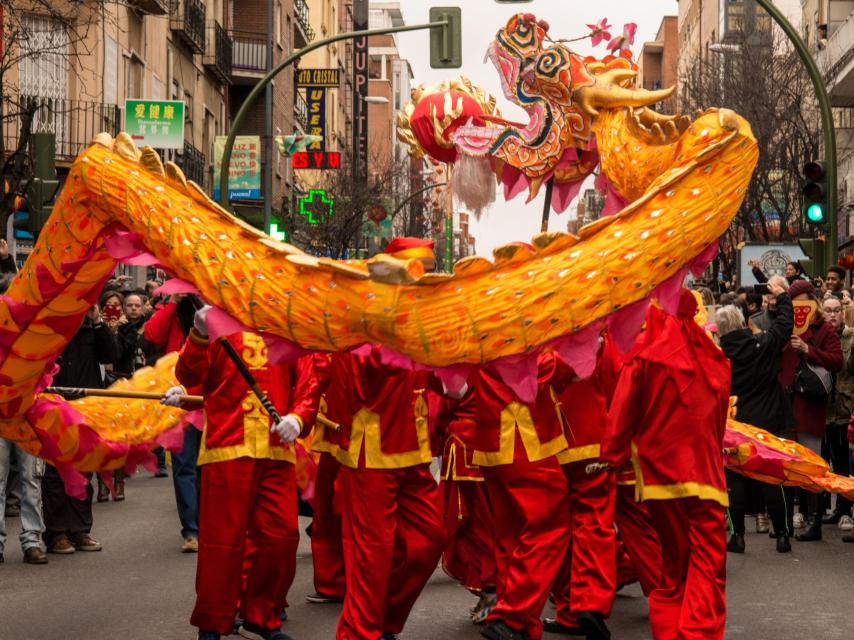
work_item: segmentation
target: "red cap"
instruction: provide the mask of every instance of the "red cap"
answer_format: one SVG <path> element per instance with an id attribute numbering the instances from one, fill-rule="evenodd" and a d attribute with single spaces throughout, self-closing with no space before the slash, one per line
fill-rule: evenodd
<path id="1" fill-rule="evenodd" d="M 435 259 L 433 251 L 435 243 L 431 240 L 411 237 L 398 237 L 391 240 L 386 247 L 384 253 L 403 260 L 412 258 L 423 259 Z"/>

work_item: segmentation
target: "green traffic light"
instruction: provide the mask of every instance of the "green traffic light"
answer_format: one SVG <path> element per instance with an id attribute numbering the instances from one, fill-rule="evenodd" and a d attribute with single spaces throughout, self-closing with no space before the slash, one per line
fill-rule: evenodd
<path id="1" fill-rule="evenodd" d="M 823 205 L 819 203 L 813 203 L 808 206 L 806 210 L 806 217 L 809 222 L 813 224 L 820 224 L 825 222 L 826 218 L 826 214 Z"/>

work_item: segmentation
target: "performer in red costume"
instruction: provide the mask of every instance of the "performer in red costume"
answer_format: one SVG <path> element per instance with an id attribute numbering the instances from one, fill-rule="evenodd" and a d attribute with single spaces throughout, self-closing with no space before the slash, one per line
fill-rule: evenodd
<path id="1" fill-rule="evenodd" d="M 556 456 L 567 478 L 569 489 L 570 547 L 552 590 L 556 607 L 556 619 L 544 619 L 544 631 L 605 639 L 611 638 L 603 620 L 611 614 L 616 587 L 616 548 L 614 517 L 616 484 L 613 474 L 587 474 L 585 469 L 589 461 L 598 459 L 606 422 L 608 401 L 615 387 L 621 366 L 621 357 L 609 340 L 603 340 L 595 371 L 591 377 L 555 387 L 558 394 L 557 412 L 563 424 L 569 448 Z"/>
<path id="2" fill-rule="evenodd" d="M 698 305 L 690 292 L 683 289 L 676 318 L 653 306 L 647 315 L 646 328 L 628 356 L 609 412 L 607 432 L 603 442 L 602 463 L 616 470 L 631 457 L 637 471 L 637 497 L 646 504 L 661 541 L 663 560 L 661 582 L 649 597 L 651 626 L 655 640 L 715 640 L 723 637 L 726 617 L 725 584 L 726 563 L 725 514 L 727 496 L 722 457 L 722 443 L 729 404 L 730 373 L 728 361 L 693 319 Z"/>
<path id="3" fill-rule="evenodd" d="M 380 349 L 370 346 L 351 354 L 351 381 L 355 411 L 351 422 L 341 424 L 337 457 L 341 465 L 338 480 L 341 498 L 346 587 L 343 609 L 335 636 L 342 640 L 372 640 L 394 638 L 402 629 L 415 601 L 438 564 L 444 541 L 438 485 L 428 469 L 432 459 L 428 401 L 429 373 L 392 367 L 382 363 Z M 386 253 L 402 259 L 420 259 L 428 271 L 435 268 L 431 242 L 409 238 L 398 238 L 389 243 Z"/>
<path id="4" fill-rule="evenodd" d="M 204 465 L 200 507 L 200 533 L 196 583 L 197 601 L 190 621 L 199 629 L 199 640 L 215 640 L 232 632 L 238 601 L 240 605 L 240 636 L 254 640 L 285 640 L 289 638 L 280 629 L 283 606 L 295 572 L 298 531 L 293 441 L 314 423 L 327 362 L 325 355 L 308 356 L 290 364 L 274 365 L 267 361 L 267 349 L 261 336 L 246 332 L 227 337 L 275 406 L 286 416 L 271 428 L 271 419 L 219 342 L 208 342 L 205 317 L 210 306 L 196 312 L 195 322 L 176 366 L 176 378 L 186 387 L 202 385 L 206 422 L 198 463 Z M 249 543 L 254 549 L 254 561 L 241 588 L 241 566 Z"/>
<path id="5" fill-rule="evenodd" d="M 446 573 L 480 598 L 471 612 L 472 621 L 477 624 L 484 622 L 496 603 L 496 555 L 493 517 L 481 469 L 472 463 L 472 449 L 466 446 L 477 426 L 477 403 L 473 392 L 469 392 L 460 400 L 445 399 L 437 426 L 443 443 L 441 447 L 442 464 L 441 485 L 445 509 L 445 532 L 446 544 L 442 557 L 442 566 Z"/>
<path id="6" fill-rule="evenodd" d="M 477 404 L 477 426 L 466 445 L 473 450 L 472 462 L 483 470 L 495 522 L 498 571 L 497 604 L 487 619 L 487 625 L 481 633 L 492 640 L 539 640 L 542 635 L 541 614 L 551 587 L 567 551 L 569 519 L 567 505 L 567 481 L 554 455 L 568 448 L 562 425 L 557 416 L 554 392 L 550 385 L 562 374 L 561 363 L 551 352 L 539 355 L 538 384 L 535 403 L 524 403 L 503 380 L 494 365 L 473 372 L 469 379 Z"/>
<path id="7" fill-rule="evenodd" d="M 316 423 L 311 448 L 320 455 L 316 474 L 311 531 L 311 543 L 315 593 L 306 597 L 309 603 L 334 603 L 342 601 L 345 593 L 345 577 L 340 506 L 340 499 L 335 490 L 340 465 L 336 458 L 339 444 L 338 431 L 331 425 L 351 424 L 354 411 L 350 380 L 351 366 L 348 353 L 335 353 L 328 356 L 330 360 L 330 382 L 320 402 L 320 412 L 329 423 Z"/>

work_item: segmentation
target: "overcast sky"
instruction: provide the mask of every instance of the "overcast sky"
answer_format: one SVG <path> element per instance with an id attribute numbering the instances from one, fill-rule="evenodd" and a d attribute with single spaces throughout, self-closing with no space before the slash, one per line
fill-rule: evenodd
<path id="1" fill-rule="evenodd" d="M 591 2 L 576 0 L 536 0 L 523 4 L 500 4 L 491 0 L 457 0 L 453 2 L 420 0 L 400 0 L 406 24 L 427 23 L 429 6 L 457 5 L 462 7 L 463 29 L 463 64 L 460 70 L 434 70 L 429 67 L 428 31 L 420 31 L 397 34 L 400 56 L 410 61 L 415 77 L 415 84 L 440 81 L 444 79 L 464 75 L 497 97 L 499 107 L 504 115 L 513 118 L 524 118 L 524 113 L 506 100 L 500 90 L 497 73 L 492 64 L 483 62 L 484 54 L 495 34 L 515 12 L 530 12 L 550 23 L 550 35 L 555 38 L 574 38 L 588 33 L 585 23 L 594 23 L 605 17 L 614 26 L 613 35 L 622 31 L 622 24 L 636 21 L 638 28 L 634 49 L 636 56 L 643 42 L 654 38 L 663 16 L 678 14 L 677 0 L 598 0 Z M 479 255 L 490 256 L 493 248 L 514 240 L 528 240 L 539 231 L 543 204 L 542 195 L 528 205 L 524 204 L 525 194 L 521 194 L 510 203 L 504 201 L 499 187 L 498 198 L 479 223 L 473 221 L 472 232 L 476 239 L 476 250 Z M 551 213 L 550 230 L 566 230 L 567 217 L 576 215 L 574 202 L 562 215 Z M 595 51 L 589 47 L 589 40 L 572 44 L 580 54 L 595 53 L 602 57 L 606 50 L 602 43 Z"/>

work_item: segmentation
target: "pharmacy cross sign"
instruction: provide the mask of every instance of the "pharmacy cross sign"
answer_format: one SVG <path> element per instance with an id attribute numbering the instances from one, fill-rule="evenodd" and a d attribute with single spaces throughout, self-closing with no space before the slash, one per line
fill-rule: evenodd
<path id="1" fill-rule="evenodd" d="M 299 213 L 307 219 L 308 224 L 313 225 L 317 225 L 322 223 L 332 216 L 334 200 L 331 196 L 327 197 L 325 190 L 311 189 L 305 197 L 299 199 Z"/>

